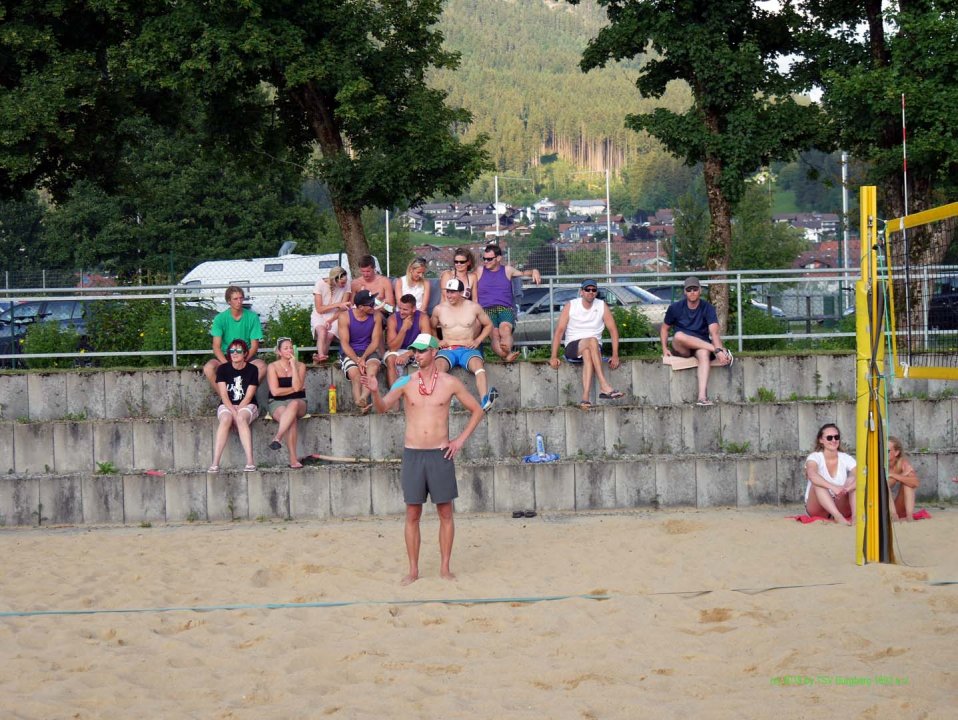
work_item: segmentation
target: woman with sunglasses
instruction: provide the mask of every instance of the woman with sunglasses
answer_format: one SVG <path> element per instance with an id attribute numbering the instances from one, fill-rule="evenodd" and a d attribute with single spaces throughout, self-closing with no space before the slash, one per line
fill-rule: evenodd
<path id="1" fill-rule="evenodd" d="M 815 451 L 808 456 L 805 465 L 806 482 L 805 501 L 807 514 L 814 517 L 830 517 L 837 522 L 849 525 L 854 524 L 855 506 L 855 496 L 857 476 L 855 458 L 840 450 L 841 435 L 837 425 L 828 422 L 819 429 L 816 439 Z"/>
<path id="2" fill-rule="evenodd" d="M 277 340 L 276 350 L 277 360 L 267 367 L 267 378 L 269 390 L 268 407 L 271 417 L 279 423 L 276 433 L 269 444 L 270 449 L 279 450 L 285 437 L 289 453 L 289 467 L 293 469 L 303 468 L 297 453 L 298 431 L 298 419 L 306 415 L 307 407 L 305 388 L 306 367 L 295 358 L 292 340 L 287 337 L 282 337 Z"/>
<path id="3" fill-rule="evenodd" d="M 461 282 L 464 288 L 461 296 L 468 301 L 472 299 L 472 290 L 477 280 L 474 255 L 469 251 L 463 248 L 455 248 L 453 255 L 453 268 L 443 271 L 440 280 L 440 288 L 445 288 L 450 280 L 457 279 Z"/>
<path id="4" fill-rule="evenodd" d="M 395 298 L 400 298 L 407 294 L 416 297 L 416 309 L 426 312 L 429 306 L 430 292 L 430 285 L 425 276 L 428 266 L 426 259 L 422 257 L 415 257 L 408 265 L 405 275 L 397 279 L 394 284 Z"/>
<path id="5" fill-rule="evenodd" d="M 253 472 L 257 469 L 253 461 L 251 430 L 251 424 L 258 416 L 256 393 L 259 382 L 259 372 L 255 365 L 248 363 L 246 359 L 249 348 L 243 339 L 234 339 L 227 348 L 228 362 L 220 365 L 216 370 L 217 390 L 221 403 L 217 410 L 218 426 L 215 439 L 213 462 L 208 471 L 214 474 L 220 470 L 219 465 L 231 428 L 235 427 L 246 457 L 245 472 Z"/>
<path id="6" fill-rule="evenodd" d="M 334 267 L 329 271 L 328 280 L 318 279 L 314 288 L 314 306 L 310 322 L 317 349 L 313 357 L 314 365 L 326 361 L 329 355 L 329 347 L 334 337 L 338 340 L 338 315 L 350 307 L 351 292 L 349 288 L 347 271 L 341 267 Z"/>

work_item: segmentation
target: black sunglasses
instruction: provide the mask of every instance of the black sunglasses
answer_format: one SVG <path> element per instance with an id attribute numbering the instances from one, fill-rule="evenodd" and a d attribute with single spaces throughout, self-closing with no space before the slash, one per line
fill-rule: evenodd
<path id="1" fill-rule="evenodd" d="M 597 293 L 598 291 L 599 290 L 595 287 L 590 287 L 592 286 L 583 288 L 584 293 L 585 292 L 592 293 Z"/>
<path id="2" fill-rule="evenodd" d="M 831 435 L 825 435 L 823 436 L 824 440 L 829 441 L 839 441 L 842 437 L 838 434 L 835 434 Z"/>
<path id="3" fill-rule="evenodd" d="M 453 264 L 464 264 L 462 265 L 468 264 L 468 260 L 463 260 L 455 259 Z"/>
<path id="4" fill-rule="evenodd" d="M 492 256 L 483 256 L 483 262 L 487 262 L 493 261 L 498 257 L 494 255 Z"/>
<path id="5" fill-rule="evenodd" d="M 700 291 L 700 287 L 698 286 L 691 286 L 686 288 L 685 287 L 685 292 L 695 292 Z"/>

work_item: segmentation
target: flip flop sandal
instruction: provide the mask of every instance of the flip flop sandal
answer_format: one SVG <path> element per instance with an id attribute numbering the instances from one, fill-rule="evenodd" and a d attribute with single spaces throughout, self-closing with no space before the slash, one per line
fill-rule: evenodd
<path id="1" fill-rule="evenodd" d="M 617 390 L 613 390 L 607 393 L 599 393 L 599 398 L 609 400 L 614 399 L 618 399 L 624 397 L 624 393 Z"/>
<path id="2" fill-rule="evenodd" d="M 523 518 L 525 515 L 524 511 L 519 510 L 512 512 L 512 516 L 514 519 Z"/>
<path id="3" fill-rule="evenodd" d="M 532 510 L 528 510 L 523 513 L 525 518 L 533 518 L 537 516 L 536 512 Z"/>

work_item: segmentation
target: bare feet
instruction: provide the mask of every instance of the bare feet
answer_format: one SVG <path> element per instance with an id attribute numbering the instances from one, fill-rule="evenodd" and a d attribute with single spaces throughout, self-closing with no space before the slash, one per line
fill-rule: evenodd
<path id="1" fill-rule="evenodd" d="M 514 350 L 508 353 L 504 359 L 504 363 L 512 363 L 516 361 L 520 354 L 518 350 Z"/>
<path id="2" fill-rule="evenodd" d="M 404 576 L 401 580 L 401 586 L 407 586 L 419 579 L 418 573 L 411 573 Z"/>
<path id="3" fill-rule="evenodd" d="M 450 570 L 440 571 L 440 577 L 446 580 L 452 581 L 456 581 L 456 576 Z"/>

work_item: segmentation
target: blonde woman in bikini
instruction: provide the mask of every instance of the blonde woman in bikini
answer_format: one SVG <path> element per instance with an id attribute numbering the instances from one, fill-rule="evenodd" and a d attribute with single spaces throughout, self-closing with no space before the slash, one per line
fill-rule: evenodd
<path id="1" fill-rule="evenodd" d="M 894 492 L 894 487 L 898 486 L 897 494 L 894 498 L 894 508 L 898 520 L 912 521 L 914 515 L 916 490 L 919 484 L 918 476 L 902 449 L 902 443 L 898 437 L 890 436 L 888 442 L 888 474 L 887 481 L 890 492 Z"/>

